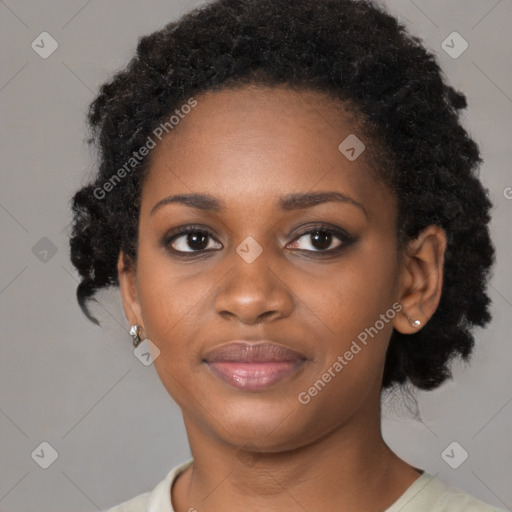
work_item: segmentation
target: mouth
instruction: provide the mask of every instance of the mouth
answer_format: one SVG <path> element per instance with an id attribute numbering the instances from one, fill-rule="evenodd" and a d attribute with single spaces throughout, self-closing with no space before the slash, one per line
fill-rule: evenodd
<path id="1" fill-rule="evenodd" d="M 243 341 L 238 341 L 223 345 L 207 353 L 203 361 L 206 363 L 212 374 L 234 387 L 248 391 L 257 391 L 267 388 L 293 374 L 299 370 L 307 359 L 303 354 L 274 343 L 262 342 L 254 343 Z"/>

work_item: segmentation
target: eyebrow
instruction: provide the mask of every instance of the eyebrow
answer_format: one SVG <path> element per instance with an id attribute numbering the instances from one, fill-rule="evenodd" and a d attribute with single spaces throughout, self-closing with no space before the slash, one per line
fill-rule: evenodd
<path id="1" fill-rule="evenodd" d="M 343 193 L 331 191 L 319 192 L 293 193 L 280 198 L 278 202 L 279 209 L 283 211 L 289 211 L 301 209 L 305 209 L 328 202 L 338 202 L 347 204 L 351 204 L 359 208 L 365 215 L 368 219 L 368 213 L 365 207 L 357 201 Z M 198 193 L 193 193 L 189 194 L 180 194 L 166 197 L 155 204 L 151 210 L 149 216 L 153 215 L 156 211 L 167 204 L 176 203 L 185 205 L 205 211 L 221 212 L 227 209 L 227 205 L 223 201 L 208 194 Z"/>

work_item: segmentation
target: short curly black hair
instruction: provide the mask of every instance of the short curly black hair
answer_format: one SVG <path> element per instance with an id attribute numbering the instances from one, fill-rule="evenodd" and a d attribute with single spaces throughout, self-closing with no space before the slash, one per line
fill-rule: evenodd
<path id="1" fill-rule="evenodd" d="M 415 334 L 405 335 L 394 329 L 386 357 L 382 388 L 409 382 L 421 389 L 433 389 L 452 376 L 449 364 L 456 355 L 466 361 L 474 348 L 473 326 L 485 326 L 491 319 L 486 288 L 495 255 L 488 228 L 492 204 L 476 173 L 482 161 L 478 147 L 459 122 L 459 110 L 467 108 L 466 96 L 448 85 L 435 58 L 397 19 L 372 0 L 217 0 L 197 8 L 139 41 L 136 54 L 126 67 L 102 86 L 88 113 L 92 144 L 99 149 L 99 171 L 94 182 L 80 189 L 71 200 L 74 218 L 70 242 L 71 260 L 82 278 L 76 292 L 81 309 L 96 324 L 85 303 L 101 288 L 119 285 L 116 264 L 121 248 L 129 261 L 136 261 L 139 207 L 142 185 L 148 166 L 148 157 L 101 197 L 98 191 L 144 145 L 155 128 L 193 94 L 250 84 L 318 91 L 354 107 L 374 151 L 380 150 L 378 171 L 397 198 L 399 248 L 431 223 L 444 229 L 447 239 L 444 268 L 444 283 L 439 306 L 427 324 Z"/>

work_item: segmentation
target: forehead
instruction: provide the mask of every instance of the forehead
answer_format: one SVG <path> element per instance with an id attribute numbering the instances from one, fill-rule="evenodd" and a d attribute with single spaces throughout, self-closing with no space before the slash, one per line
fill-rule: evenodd
<path id="1" fill-rule="evenodd" d="M 230 205 L 248 208 L 276 202 L 276 197 L 292 192 L 333 189 L 351 195 L 362 203 L 384 187 L 374 179 L 367 160 L 366 148 L 354 161 L 346 157 L 344 141 L 371 144 L 359 130 L 357 119 L 344 104 L 318 92 L 293 90 L 282 87 L 262 87 L 250 85 L 232 89 L 205 93 L 196 97 L 197 103 L 162 140 L 151 153 L 149 171 L 144 187 L 141 207 L 147 213 L 155 202 L 170 194 L 203 192 L 222 198 Z"/>

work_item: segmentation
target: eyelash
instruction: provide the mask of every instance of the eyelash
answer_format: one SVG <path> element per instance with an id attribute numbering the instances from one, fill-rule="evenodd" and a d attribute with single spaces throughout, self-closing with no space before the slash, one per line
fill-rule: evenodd
<path id="1" fill-rule="evenodd" d="M 316 250 L 296 249 L 296 250 L 309 253 L 315 253 L 321 255 L 335 255 L 355 242 L 357 239 L 339 228 L 326 224 L 318 224 L 296 235 L 291 243 L 295 242 L 304 236 L 318 232 L 324 232 L 333 235 L 341 241 L 341 244 L 333 249 L 323 250 Z M 180 251 L 170 247 L 174 241 L 184 235 L 195 233 L 202 233 L 207 234 L 208 238 L 215 239 L 212 232 L 208 229 L 204 227 L 196 225 L 177 227 L 171 234 L 166 236 L 163 241 L 163 245 L 171 250 L 172 253 L 180 257 L 190 257 L 196 255 L 203 255 L 209 252 L 213 252 L 219 249 L 207 249 L 187 251 Z"/>

